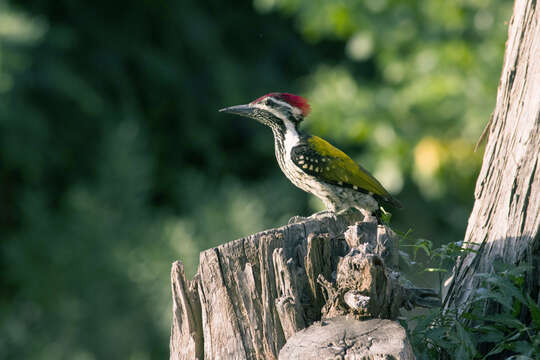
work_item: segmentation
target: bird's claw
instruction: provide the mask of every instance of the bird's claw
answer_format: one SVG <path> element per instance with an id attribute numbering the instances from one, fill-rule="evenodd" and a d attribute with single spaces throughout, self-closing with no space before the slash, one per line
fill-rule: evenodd
<path id="1" fill-rule="evenodd" d="M 308 217 L 298 216 L 293 216 L 293 217 L 289 219 L 288 223 L 289 225 L 302 222 L 308 219 Z"/>
<path id="2" fill-rule="evenodd" d="M 288 220 L 288 225 L 301 222 L 311 219 L 318 218 L 326 216 L 336 215 L 336 213 L 332 211 L 328 210 L 323 210 L 309 216 L 309 217 L 298 216 L 294 216 Z"/>

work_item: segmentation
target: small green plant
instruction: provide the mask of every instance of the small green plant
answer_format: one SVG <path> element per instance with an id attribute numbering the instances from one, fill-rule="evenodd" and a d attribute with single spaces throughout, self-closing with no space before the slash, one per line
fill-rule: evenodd
<path id="1" fill-rule="evenodd" d="M 464 312 L 455 309 L 431 309 L 428 313 L 402 322 L 408 332 L 418 359 L 500 359 L 540 359 L 540 309 L 533 299 L 522 290 L 527 267 L 510 265 L 500 262 L 496 262 L 492 273 L 477 274 L 479 285 L 473 292 L 469 302 L 463 306 Z M 426 243 L 418 244 L 419 248 L 426 249 L 432 254 L 452 254 L 461 251 L 451 247 L 433 250 Z M 408 326 L 410 320 L 417 321 L 413 329 Z M 519 318 L 530 318 L 527 324 Z M 441 261 L 446 258 L 436 255 Z"/>
<path id="2" fill-rule="evenodd" d="M 404 265 L 411 273 L 436 273 L 438 276 L 439 292 L 442 293 L 442 287 L 445 274 L 450 272 L 458 257 L 470 253 L 478 252 L 475 248 L 478 244 L 465 242 L 452 242 L 445 244 L 438 248 L 434 248 L 433 242 L 427 239 L 420 238 L 415 240 L 411 239 L 412 229 L 404 233 L 397 233 L 400 237 L 400 265 Z"/>
<path id="3" fill-rule="evenodd" d="M 525 275 L 530 268 L 494 261 L 492 273 L 477 273 L 478 286 L 472 292 L 468 302 L 462 306 L 465 311 L 455 308 L 444 309 L 440 307 L 427 310 L 424 314 L 400 320 L 408 333 L 417 359 L 433 359 L 484 360 L 498 359 L 519 360 L 540 359 L 540 307 L 524 289 Z M 442 289 L 443 274 L 451 271 L 459 256 L 479 252 L 475 249 L 479 244 L 464 242 L 452 242 L 434 249 L 433 242 L 427 239 L 415 239 L 411 238 L 412 228 L 404 233 L 396 232 L 400 238 L 400 263 L 405 265 L 414 272 L 438 272 L 440 289 Z M 385 223 L 389 226 L 391 214 L 385 213 Z M 415 326 L 408 325 L 415 322 Z"/>

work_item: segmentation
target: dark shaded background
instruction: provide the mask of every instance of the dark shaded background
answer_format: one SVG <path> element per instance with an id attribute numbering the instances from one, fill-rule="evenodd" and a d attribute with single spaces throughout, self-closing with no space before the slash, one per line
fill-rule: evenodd
<path id="1" fill-rule="evenodd" d="M 471 151 L 494 105 L 511 3 L 500 0 L 424 1 L 373 0 L 357 1 L 265 0 L 243 1 L 91 1 L 46 0 L 19 2 L 1 0 L 0 13 L 0 357 L 7 359 L 166 359 L 170 321 L 169 271 L 171 262 L 181 258 L 193 274 L 200 250 L 258 231 L 283 224 L 294 214 L 307 215 L 322 208 L 320 202 L 292 186 L 282 175 L 274 159 L 271 132 L 254 122 L 217 113 L 218 108 L 248 102 L 270 91 L 296 92 L 310 99 L 313 111 L 304 127 L 338 145 L 375 174 L 406 206 L 393 214 L 394 228 L 440 244 L 462 239 L 473 198 L 474 183 L 482 155 Z"/>

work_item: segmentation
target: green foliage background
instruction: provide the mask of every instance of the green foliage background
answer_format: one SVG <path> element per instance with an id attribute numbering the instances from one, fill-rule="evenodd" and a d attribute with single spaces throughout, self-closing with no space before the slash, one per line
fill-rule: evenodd
<path id="1" fill-rule="evenodd" d="M 1 0 L 0 13 L 0 359 L 161 359 L 167 357 L 170 320 L 169 270 L 171 262 L 181 258 L 193 274 L 200 250 L 264 229 L 284 224 L 292 215 L 306 215 L 321 209 L 321 203 L 288 184 L 275 162 L 270 131 L 251 121 L 217 113 L 218 108 L 248 102 L 270 91 L 287 91 L 307 96 L 314 110 L 303 126 L 337 145 L 374 173 L 406 205 L 404 210 L 394 212 L 392 221 L 399 230 L 415 229 L 415 234 L 440 244 L 461 239 L 473 201 L 474 184 L 482 156 L 472 149 L 493 109 L 512 3 L 504 0 L 412 1 L 376 0 L 132 1 L 128 3 L 109 1 L 38 0 L 22 2 Z"/>

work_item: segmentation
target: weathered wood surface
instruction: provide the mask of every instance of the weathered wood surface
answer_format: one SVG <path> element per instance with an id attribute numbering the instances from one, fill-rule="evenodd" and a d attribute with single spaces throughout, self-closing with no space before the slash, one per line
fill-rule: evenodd
<path id="1" fill-rule="evenodd" d="M 176 341 L 171 341 L 170 345 L 171 359 L 177 360 L 184 359 L 202 359 L 203 350 L 201 315 L 200 305 L 197 288 L 197 280 L 195 279 L 187 283 L 185 277 L 185 273 L 181 262 L 175 262 L 172 267 L 171 274 L 171 279 L 173 299 L 173 323 L 171 331 L 171 339 L 176 339 Z"/>
<path id="2" fill-rule="evenodd" d="M 353 321 L 374 317 L 396 318 L 399 307 L 421 302 L 414 299 L 433 300 L 434 293 L 423 289 L 408 289 L 401 286 L 396 273 L 384 265 L 392 264 L 397 254 L 391 230 L 378 224 L 374 218 L 365 219 L 357 210 L 340 215 L 330 214 L 318 215 L 293 224 L 252 235 L 202 252 L 197 275 L 187 282 L 180 262 L 174 263 L 172 273 L 173 305 L 173 322 L 171 334 L 171 359 L 276 359 L 285 342 L 299 331 L 324 318 L 346 315 Z"/>
<path id="3" fill-rule="evenodd" d="M 498 259 L 510 264 L 528 263 L 532 266 L 527 281 L 528 292 L 537 300 L 540 281 L 538 274 L 538 258 L 540 250 L 540 36 L 540 2 L 532 0 L 516 0 L 511 21 L 496 106 L 488 130 L 489 136 L 484 155 L 482 167 L 476 185 L 474 206 L 464 240 L 480 252 L 469 254 L 458 261 L 445 300 L 445 306 L 463 308 L 478 284 L 475 274 L 491 272 L 493 262 Z"/>
<path id="4" fill-rule="evenodd" d="M 314 360 L 329 359 L 366 360 L 409 359 L 415 358 L 404 328 L 394 321 L 379 319 L 375 319 L 364 321 L 358 321 L 345 318 L 335 318 L 318 322 L 294 335 L 281 350 L 279 356 L 279 360 Z"/>

